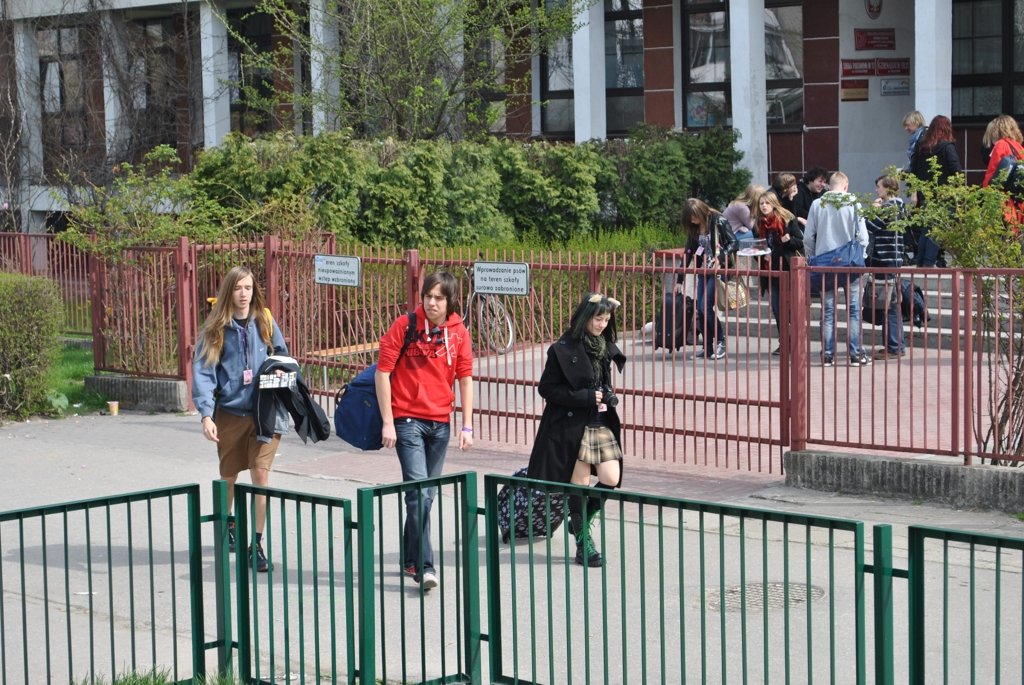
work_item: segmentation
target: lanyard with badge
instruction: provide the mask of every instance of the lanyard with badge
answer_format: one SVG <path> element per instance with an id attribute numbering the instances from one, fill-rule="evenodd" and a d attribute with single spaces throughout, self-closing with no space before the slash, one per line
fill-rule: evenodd
<path id="1" fill-rule="evenodd" d="M 243 358 L 245 362 L 245 367 L 243 371 L 243 385 L 250 385 L 253 381 L 254 375 L 249 358 L 248 331 L 248 320 L 245 325 L 240 328 L 239 338 L 242 349 Z"/>

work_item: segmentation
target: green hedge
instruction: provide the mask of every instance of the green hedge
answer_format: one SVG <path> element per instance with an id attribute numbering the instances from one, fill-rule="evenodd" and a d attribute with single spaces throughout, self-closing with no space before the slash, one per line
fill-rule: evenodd
<path id="1" fill-rule="evenodd" d="M 531 236 L 550 246 L 564 245 L 574 238 L 631 230 L 642 224 L 676 227 L 686 198 L 697 196 L 720 208 L 749 182 L 750 173 L 735 167 L 740 158 L 734 132 L 717 128 L 694 133 L 642 126 L 627 139 L 577 145 L 490 139 L 480 142 L 413 141 L 357 141 L 342 133 L 300 138 L 281 133 L 253 140 L 233 134 L 219 147 L 203 153 L 188 180 L 194 193 L 193 212 L 212 206 L 229 214 L 210 217 L 230 230 L 253 234 L 294 232 L 296 227 L 308 227 L 368 243 L 416 247 L 440 244 L 496 244 Z"/>
<path id="2" fill-rule="evenodd" d="M 13 274 L 0 274 L 0 416 L 18 418 L 49 411 L 48 392 L 48 378 L 59 348 L 59 335 L 63 325 L 63 309 L 58 288 L 50 279 Z"/>

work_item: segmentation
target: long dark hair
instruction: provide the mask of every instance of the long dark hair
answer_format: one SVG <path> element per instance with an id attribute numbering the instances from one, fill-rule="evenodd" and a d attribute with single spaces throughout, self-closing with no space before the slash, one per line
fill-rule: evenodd
<path id="1" fill-rule="evenodd" d="M 607 341 L 614 343 L 617 339 L 617 334 L 614 314 L 620 303 L 599 293 L 591 292 L 585 295 L 571 316 L 569 327 L 566 332 L 570 337 L 581 341 L 586 333 L 586 325 L 593 317 L 607 313 L 611 315 L 608 324 L 602 334 Z"/>
<path id="2" fill-rule="evenodd" d="M 924 153 L 933 152 L 942 142 L 954 142 L 954 137 L 951 122 L 948 117 L 941 115 L 937 115 L 932 119 L 919 144 L 920 150 Z"/>

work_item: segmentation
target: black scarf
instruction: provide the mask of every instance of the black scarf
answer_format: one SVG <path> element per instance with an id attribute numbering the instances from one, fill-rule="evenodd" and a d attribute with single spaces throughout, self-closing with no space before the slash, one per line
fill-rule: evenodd
<path id="1" fill-rule="evenodd" d="M 604 363 L 608 356 L 607 342 L 603 335 L 595 336 L 585 333 L 583 337 L 583 344 L 593 367 L 595 382 L 599 388 L 604 382 L 603 374 Z"/>

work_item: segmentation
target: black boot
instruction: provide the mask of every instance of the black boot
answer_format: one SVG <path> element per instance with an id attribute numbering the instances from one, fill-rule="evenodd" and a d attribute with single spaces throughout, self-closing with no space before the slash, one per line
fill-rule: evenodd
<path id="1" fill-rule="evenodd" d="M 600 502 L 599 498 L 588 498 L 588 508 L 585 518 L 582 511 L 583 497 L 578 495 L 570 496 L 569 507 L 570 511 L 569 532 L 573 534 L 577 543 L 575 559 L 576 564 L 591 567 L 599 567 L 603 565 L 603 557 L 593 544 L 592 533 L 592 522 L 600 514 L 600 504 L 594 507 L 589 507 L 591 500 L 596 500 Z"/>

